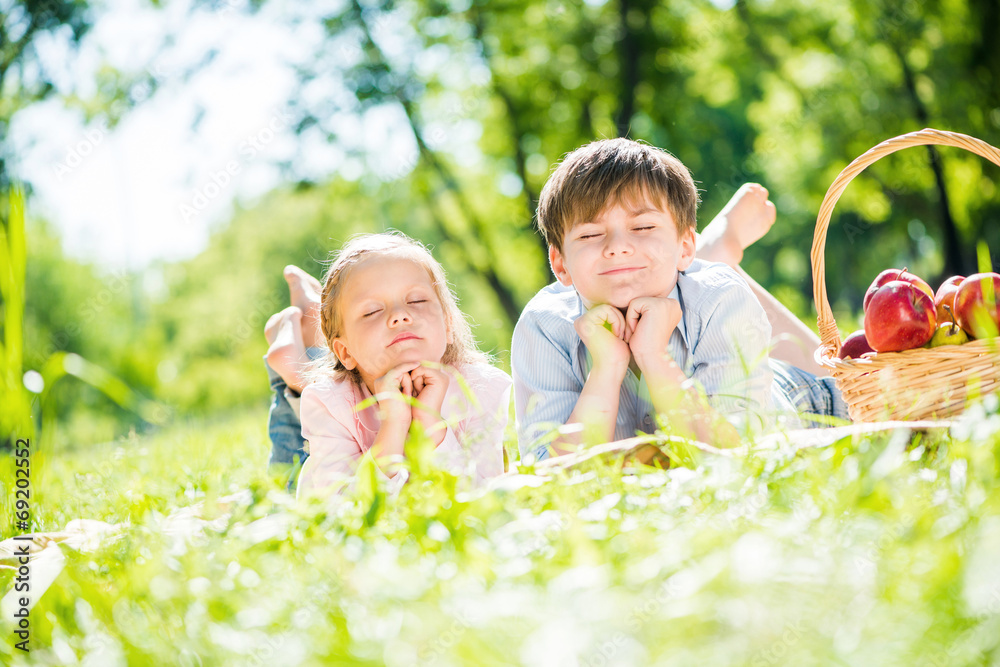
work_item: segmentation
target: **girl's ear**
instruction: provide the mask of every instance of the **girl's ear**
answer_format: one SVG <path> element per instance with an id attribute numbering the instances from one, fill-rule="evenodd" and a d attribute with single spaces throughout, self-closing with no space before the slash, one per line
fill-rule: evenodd
<path id="1" fill-rule="evenodd" d="M 692 228 L 679 236 L 679 247 L 678 270 L 683 271 L 689 268 L 695 257 L 696 247 L 696 243 L 695 230 Z"/>
<path id="2" fill-rule="evenodd" d="M 349 370 L 354 370 L 357 366 L 357 362 L 350 354 L 346 345 L 341 338 L 333 339 L 333 351 L 344 367 Z"/>

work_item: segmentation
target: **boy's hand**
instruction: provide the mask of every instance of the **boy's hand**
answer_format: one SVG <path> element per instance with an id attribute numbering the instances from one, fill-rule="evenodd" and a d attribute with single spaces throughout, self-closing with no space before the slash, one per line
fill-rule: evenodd
<path id="1" fill-rule="evenodd" d="M 421 365 L 408 373 L 412 383 L 412 395 L 420 406 L 412 406 L 412 419 L 420 422 L 428 436 L 439 446 L 444 439 L 446 434 L 446 428 L 439 427 L 432 431 L 432 427 L 441 423 L 441 411 L 443 403 L 450 381 L 449 375 L 441 369 Z"/>
<path id="2" fill-rule="evenodd" d="M 380 419 L 384 422 L 390 422 L 409 425 L 411 418 L 411 406 L 404 400 L 403 396 L 413 396 L 413 383 L 410 373 L 419 366 L 419 362 L 407 362 L 390 369 L 386 374 L 375 380 L 374 385 L 375 394 L 378 401 Z"/>
<path id="3" fill-rule="evenodd" d="M 679 301 L 669 298 L 647 297 L 638 297 L 630 303 L 625 317 L 626 325 L 625 340 L 640 369 L 647 373 L 650 365 L 663 360 L 667 354 L 667 348 L 670 336 L 681 320 L 682 313 Z"/>
<path id="4" fill-rule="evenodd" d="M 557 454 L 570 452 L 584 442 L 607 442 L 614 439 L 621 387 L 631 360 L 631 352 L 624 338 L 626 330 L 625 318 L 619 309 L 609 305 L 598 305 L 575 320 L 574 327 L 593 359 L 593 365 L 566 424 L 583 425 L 584 430 L 562 435 L 551 444 Z"/>
<path id="5" fill-rule="evenodd" d="M 631 352 L 625 338 L 627 328 L 625 318 L 617 308 L 606 304 L 596 306 L 574 321 L 574 328 L 593 358 L 595 368 L 619 371 L 624 376 L 631 358 Z"/>

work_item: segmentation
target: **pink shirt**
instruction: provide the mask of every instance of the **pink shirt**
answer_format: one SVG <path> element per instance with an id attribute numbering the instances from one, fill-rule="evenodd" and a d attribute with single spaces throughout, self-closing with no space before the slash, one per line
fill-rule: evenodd
<path id="1" fill-rule="evenodd" d="M 328 378 L 307 386 L 302 393 L 300 411 L 303 437 L 308 441 L 309 455 L 300 473 L 297 490 L 300 495 L 330 486 L 338 481 L 353 477 L 359 461 L 373 444 L 380 425 L 376 404 L 357 411 L 357 405 L 371 396 L 367 388 L 351 381 Z M 471 405 L 457 380 L 452 376 L 442 407 L 442 415 L 449 425 L 444 439 L 435 452 L 439 463 L 448 470 L 470 476 L 477 484 L 503 473 L 503 439 L 507 421 L 512 380 L 506 373 L 487 364 L 470 364 L 458 368 L 479 406 Z"/>

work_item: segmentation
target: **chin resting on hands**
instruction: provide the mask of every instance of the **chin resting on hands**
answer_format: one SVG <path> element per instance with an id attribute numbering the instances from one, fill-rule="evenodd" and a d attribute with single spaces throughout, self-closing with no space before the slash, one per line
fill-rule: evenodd
<path id="1" fill-rule="evenodd" d="M 404 422 L 409 423 L 411 419 L 411 407 L 404 397 L 412 397 L 414 393 L 414 384 L 410 373 L 419 366 L 419 362 L 408 362 L 396 366 L 374 382 L 374 390 L 380 413 L 380 418 L 384 421 Z"/>
<path id="2" fill-rule="evenodd" d="M 681 321 L 682 311 L 678 301 L 672 298 L 638 297 L 630 303 L 625 316 L 625 334 L 624 339 L 639 364 L 651 355 L 661 356 L 667 354 L 667 347 L 671 334 Z"/>

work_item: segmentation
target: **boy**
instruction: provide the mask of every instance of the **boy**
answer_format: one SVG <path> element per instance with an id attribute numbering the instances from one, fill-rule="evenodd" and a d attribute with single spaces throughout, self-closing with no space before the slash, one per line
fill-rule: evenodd
<path id="1" fill-rule="evenodd" d="M 796 367 L 767 360 L 772 328 L 768 311 L 781 330 L 817 346 L 820 341 L 764 290 L 748 282 L 729 265 L 696 259 L 695 214 L 699 196 L 685 165 L 664 151 L 623 138 L 594 142 L 568 155 L 545 185 L 539 202 L 538 224 L 549 246 L 549 260 L 558 283 L 542 289 L 525 308 L 513 333 L 512 366 L 521 454 L 543 459 L 550 453 L 543 438 L 561 426 L 551 448 L 560 455 L 584 440 L 609 441 L 655 430 L 655 414 L 665 414 L 674 433 L 720 444 L 736 444 L 740 430 L 769 426 L 774 412 L 792 413 L 797 410 L 847 418 L 846 406 L 828 378 L 820 380 Z M 744 248 L 768 230 L 741 239 L 742 220 L 727 220 L 724 210 L 721 234 L 714 220 L 703 236 L 702 256 L 737 264 Z M 761 186 L 744 187 L 733 204 L 752 220 L 743 200 L 754 202 L 773 221 L 773 208 Z M 786 356 L 806 367 L 817 368 L 805 354 L 792 348 Z M 769 303 L 767 313 L 757 296 Z"/>

